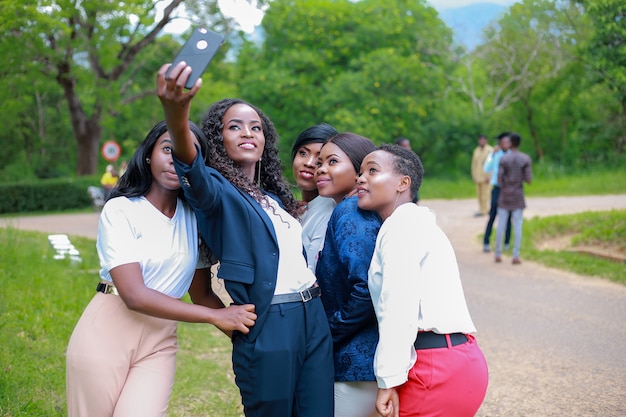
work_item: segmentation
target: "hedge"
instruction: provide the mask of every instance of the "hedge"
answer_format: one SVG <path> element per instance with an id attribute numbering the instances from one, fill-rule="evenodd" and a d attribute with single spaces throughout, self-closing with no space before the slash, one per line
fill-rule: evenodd
<path id="1" fill-rule="evenodd" d="M 87 186 L 99 184 L 97 180 L 89 177 L 79 177 L 81 178 L 40 180 L 31 182 L 0 184 L 0 214 L 10 213 L 58 211 L 72 209 L 84 209 L 92 206 L 92 201 L 87 191 Z"/>

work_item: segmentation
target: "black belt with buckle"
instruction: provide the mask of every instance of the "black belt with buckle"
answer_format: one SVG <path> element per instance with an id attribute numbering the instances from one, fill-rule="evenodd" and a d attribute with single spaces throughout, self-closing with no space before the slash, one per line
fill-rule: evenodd
<path id="1" fill-rule="evenodd" d="M 305 303 L 321 295 L 321 290 L 319 286 L 315 286 L 304 290 L 300 292 L 274 295 L 271 301 L 271 305 L 276 304 L 296 302 L 303 302 Z"/>
<path id="2" fill-rule="evenodd" d="M 99 292 L 106 294 L 110 294 L 119 295 L 119 294 L 116 288 L 113 284 L 114 283 L 104 282 L 100 282 L 97 287 L 96 291 Z"/>
<path id="3" fill-rule="evenodd" d="M 414 344 L 415 350 L 421 349 L 425 349 L 444 348 L 448 346 L 445 334 L 440 334 L 432 332 L 419 332 Z M 468 340 L 467 336 L 462 333 L 449 333 L 451 346 L 459 345 L 467 342 Z"/>

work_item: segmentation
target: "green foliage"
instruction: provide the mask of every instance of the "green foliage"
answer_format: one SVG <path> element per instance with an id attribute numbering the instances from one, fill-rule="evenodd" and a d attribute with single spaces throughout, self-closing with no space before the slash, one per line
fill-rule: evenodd
<path id="1" fill-rule="evenodd" d="M 55 211 L 73 209 L 83 209 L 92 205 L 92 201 L 87 192 L 87 186 L 94 185 L 94 181 L 88 178 L 79 179 L 59 179 L 40 181 L 0 184 L 0 213 L 18 213 L 40 211 Z"/>
<path id="2" fill-rule="evenodd" d="M 554 216 L 542 218 L 535 218 L 524 222 L 524 234 L 523 253 L 527 253 L 526 257 L 553 267 L 567 270 L 584 275 L 604 277 L 616 282 L 626 284 L 626 276 L 624 276 L 624 263 L 619 261 L 606 259 L 597 255 L 577 252 L 574 247 L 581 246 L 593 246 L 601 250 L 608 247 L 622 254 L 626 254 L 626 211 L 620 210 L 612 210 L 605 212 L 588 212 L 564 216 Z M 555 247 L 550 249 L 546 241 L 563 237 L 570 242 L 564 247 Z"/>
<path id="3" fill-rule="evenodd" d="M 239 83 L 243 96 L 261 107 L 279 128 L 283 140 L 282 157 L 288 161 L 288 149 L 300 131 L 313 124 L 327 121 L 341 131 L 353 131 L 369 137 L 376 143 L 391 142 L 398 136 L 407 136 L 414 146 L 427 148 L 431 142 L 433 118 L 441 106 L 446 83 L 441 71 L 452 65 L 446 51 L 451 43 L 451 32 L 437 17 L 435 11 L 421 2 L 368 0 L 359 2 L 316 0 L 280 1 L 272 3 L 263 20 L 265 42 L 260 46 L 246 45 L 238 60 Z M 247 70 L 254 65 L 255 71 Z"/>

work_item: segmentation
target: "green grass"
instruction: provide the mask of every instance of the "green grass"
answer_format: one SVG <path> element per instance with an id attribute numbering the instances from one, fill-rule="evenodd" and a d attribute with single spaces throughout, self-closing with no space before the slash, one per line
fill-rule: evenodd
<path id="1" fill-rule="evenodd" d="M 531 185 L 525 185 L 525 194 L 529 197 L 541 197 L 564 196 L 622 194 L 626 194 L 626 170 L 594 170 L 573 174 L 565 174 L 557 170 L 542 166 L 534 166 L 533 179 Z M 458 199 L 475 197 L 475 186 L 469 176 L 455 179 L 437 178 L 431 178 L 426 175 L 420 190 L 420 199 Z"/>
<path id="2" fill-rule="evenodd" d="M 94 294 L 98 278 L 98 262 L 94 240 L 70 236 L 71 242 L 80 252 L 83 262 L 75 265 L 68 260 L 53 260 L 54 251 L 47 241 L 47 234 L 0 227 L 0 374 L 0 417 L 61 417 L 66 415 L 65 392 L 65 350 L 72 331 L 83 310 Z M 238 392 L 231 369 L 229 339 L 212 326 L 196 324 L 180 323 L 179 328 L 179 350 L 177 376 L 168 416 L 176 417 L 191 416 L 243 416 Z"/>
<path id="3" fill-rule="evenodd" d="M 579 274 L 606 278 L 622 284 L 626 284 L 626 265 L 622 262 L 607 259 L 589 254 L 575 252 L 571 249 L 578 246 L 592 246 L 598 248 L 612 248 L 622 255 L 626 254 L 626 210 L 613 210 L 604 212 L 587 212 L 569 215 L 535 218 L 523 222 L 523 247 L 522 251 L 527 259 L 539 262 L 549 266 L 574 272 Z M 540 249 L 543 242 L 559 237 L 565 237 L 569 244 L 561 250 Z"/>

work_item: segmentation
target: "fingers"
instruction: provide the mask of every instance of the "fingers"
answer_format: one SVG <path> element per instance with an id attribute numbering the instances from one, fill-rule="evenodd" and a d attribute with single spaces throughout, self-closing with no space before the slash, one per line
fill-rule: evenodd
<path id="1" fill-rule="evenodd" d="M 160 98 L 170 97 L 168 98 L 184 97 L 188 99 L 192 98 L 200 88 L 202 84 L 201 78 L 197 80 L 191 90 L 184 94 L 184 87 L 193 69 L 183 61 L 182 61 L 172 67 L 171 64 L 165 64 L 157 71 L 157 93 Z"/>

